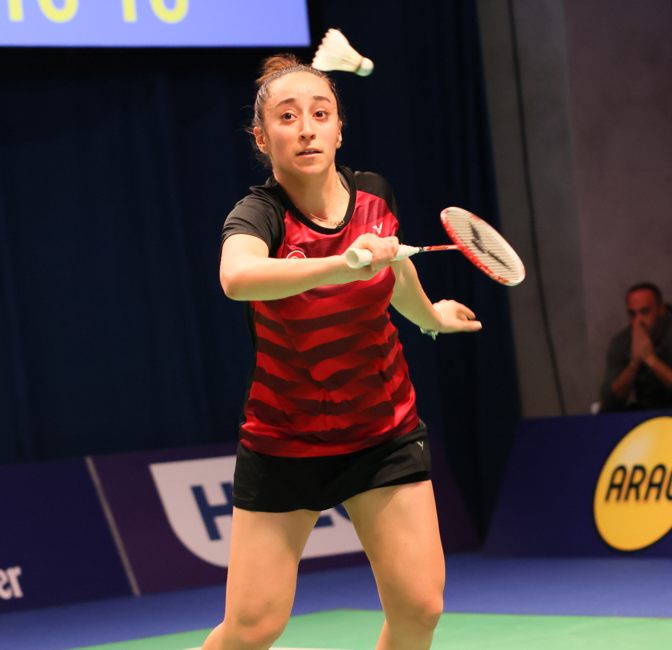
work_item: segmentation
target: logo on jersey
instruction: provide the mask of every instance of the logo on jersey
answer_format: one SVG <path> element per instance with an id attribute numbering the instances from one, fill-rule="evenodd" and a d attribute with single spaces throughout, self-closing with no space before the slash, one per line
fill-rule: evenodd
<path id="1" fill-rule="evenodd" d="M 373 225 L 372 228 L 375 233 L 380 236 L 382 231 L 383 225 L 383 223 L 381 223 L 377 225 Z"/>
<path id="2" fill-rule="evenodd" d="M 307 257 L 305 253 L 301 250 L 299 249 L 295 249 L 290 252 L 286 257 L 286 259 L 306 259 Z"/>

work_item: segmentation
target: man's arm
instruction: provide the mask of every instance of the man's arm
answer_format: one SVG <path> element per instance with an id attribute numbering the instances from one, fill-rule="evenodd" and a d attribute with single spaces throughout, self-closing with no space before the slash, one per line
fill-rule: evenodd
<path id="1" fill-rule="evenodd" d="M 629 395 L 633 387 L 635 379 L 642 363 L 640 359 L 632 359 L 622 370 L 610 384 L 610 389 L 614 398 L 621 402 L 625 402 Z"/>
<path id="2" fill-rule="evenodd" d="M 643 363 L 647 365 L 650 369 L 668 390 L 672 390 L 672 368 L 656 355 L 654 350 L 650 354 L 643 358 Z"/>
<path id="3" fill-rule="evenodd" d="M 628 344 L 624 334 L 619 334 L 610 342 L 606 357 L 606 366 L 600 394 L 601 407 L 602 411 L 618 410 L 624 406 L 632 389 L 636 375 L 639 369 L 640 362 L 629 358 Z"/>

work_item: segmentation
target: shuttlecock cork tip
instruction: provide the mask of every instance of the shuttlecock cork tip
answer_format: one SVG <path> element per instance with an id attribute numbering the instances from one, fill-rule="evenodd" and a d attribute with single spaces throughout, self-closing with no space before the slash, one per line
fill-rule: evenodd
<path id="1" fill-rule="evenodd" d="M 373 72 L 374 66 L 372 60 L 366 57 L 363 57 L 356 71 L 355 71 L 357 75 L 362 77 L 369 76 Z"/>
<path id="2" fill-rule="evenodd" d="M 311 65 L 316 69 L 324 71 L 331 71 L 336 70 L 355 73 L 360 76 L 369 76 L 373 70 L 374 66 L 372 61 L 355 50 L 341 31 L 330 27 L 323 38 L 316 52 Z"/>

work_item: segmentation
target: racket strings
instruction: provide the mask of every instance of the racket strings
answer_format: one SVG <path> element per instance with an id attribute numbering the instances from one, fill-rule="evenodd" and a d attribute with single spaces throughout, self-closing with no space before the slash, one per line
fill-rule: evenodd
<path id="1" fill-rule="evenodd" d="M 515 261 L 507 249 L 497 237 L 493 237 L 491 233 L 483 232 L 472 223 L 469 223 L 467 228 L 456 229 L 456 232 L 464 244 L 477 256 L 499 274 L 511 279 L 517 278 L 517 271 Z"/>
<path id="2" fill-rule="evenodd" d="M 509 285 L 519 284 L 525 276 L 524 266 L 516 253 L 501 235 L 488 224 L 465 210 L 454 208 L 449 208 L 442 213 L 443 224 L 451 238 L 473 262 L 492 277 Z"/>

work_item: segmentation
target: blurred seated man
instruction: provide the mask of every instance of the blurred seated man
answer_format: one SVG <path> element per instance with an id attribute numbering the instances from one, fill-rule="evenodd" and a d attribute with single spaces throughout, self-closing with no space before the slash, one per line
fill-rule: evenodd
<path id="1" fill-rule="evenodd" d="M 601 411 L 613 411 L 629 409 L 649 409 L 672 408 L 672 316 L 662 297 L 660 289 L 653 283 L 639 283 L 630 288 L 626 295 L 626 304 L 630 325 L 611 340 L 607 355 L 606 372 L 601 393 Z"/>

